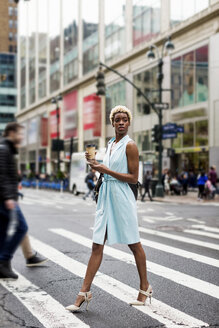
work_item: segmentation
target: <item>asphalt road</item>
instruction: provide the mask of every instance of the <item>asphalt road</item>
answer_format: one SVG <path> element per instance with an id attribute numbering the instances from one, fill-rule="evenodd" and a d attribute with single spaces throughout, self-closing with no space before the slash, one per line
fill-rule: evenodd
<path id="1" fill-rule="evenodd" d="M 110 328 L 201 327 L 219 327 L 219 276 L 218 272 L 219 262 L 219 203 L 208 205 L 201 203 L 197 205 L 171 204 L 147 201 L 143 203 L 137 202 L 140 232 L 143 246 L 146 252 L 149 283 L 153 286 L 153 293 L 152 304 L 147 303 L 145 307 L 129 307 L 128 302 L 136 298 L 139 285 L 138 277 L 133 257 L 126 245 L 107 246 L 101 267 L 92 287 L 93 299 L 87 313 L 84 306 L 78 314 L 72 314 L 65 310 L 65 306 L 73 303 L 77 293 L 80 288 L 90 253 L 92 230 L 95 212 L 95 205 L 89 198 L 86 202 L 80 196 L 76 197 L 69 194 L 63 194 L 43 191 L 25 190 L 25 199 L 19 203 L 27 219 L 33 248 L 50 260 L 43 266 L 35 268 L 27 268 L 21 250 L 17 251 L 13 261 L 13 266 L 19 275 L 19 279 L 15 282 L 0 281 L 0 328 L 34 327 L 61 328 L 68 328 L 73 327 Z"/>

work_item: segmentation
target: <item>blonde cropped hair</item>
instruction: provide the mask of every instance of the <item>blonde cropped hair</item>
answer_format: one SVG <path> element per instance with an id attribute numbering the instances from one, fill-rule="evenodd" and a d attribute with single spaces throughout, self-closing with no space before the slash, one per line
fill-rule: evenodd
<path id="1" fill-rule="evenodd" d="M 129 121 L 131 122 L 132 120 L 132 115 L 130 110 L 125 106 L 121 105 L 118 105 L 116 106 L 111 110 L 110 117 L 111 124 L 113 124 L 113 120 L 116 113 L 126 113 L 128 116 Z"/>

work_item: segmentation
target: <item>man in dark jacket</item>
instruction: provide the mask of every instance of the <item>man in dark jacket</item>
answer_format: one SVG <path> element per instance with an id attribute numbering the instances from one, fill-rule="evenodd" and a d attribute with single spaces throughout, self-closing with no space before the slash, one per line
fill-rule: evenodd
<path id="1" fill-rule="evenodd" d="M 15 156 L 17 153 L 17 149 L 23 138 L 23 128 L 19 123 L 14 122 L 8 124 L 5 129 L 4 137 L 0 141 L 0 279 L 17 279 L 18 277 L 12 270 L 11 263 L 12 258 L 17 248 L 20 244 L 26 234 L 28 229 L 26 221 L 17 203 L 18 191 L 18 180 L 17 166 Z M 37 254 L 32 254 L 31 258 L 27 260 L 27 266 L 31 261 L 31 265 L 41 262 L 43 260 L 35 255 Z"/>

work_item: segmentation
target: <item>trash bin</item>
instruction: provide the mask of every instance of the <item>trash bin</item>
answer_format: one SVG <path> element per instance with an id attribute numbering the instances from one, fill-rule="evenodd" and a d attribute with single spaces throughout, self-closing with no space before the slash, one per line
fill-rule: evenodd
<path id="1" fill-rule="evenodd" d="M 155 197 L 156 190 L 156 186 L 158 182 L 158 179 L 154 179 L 154 177 L 150 182 L 150 188 L 152 192 L 152 197 Z"/>

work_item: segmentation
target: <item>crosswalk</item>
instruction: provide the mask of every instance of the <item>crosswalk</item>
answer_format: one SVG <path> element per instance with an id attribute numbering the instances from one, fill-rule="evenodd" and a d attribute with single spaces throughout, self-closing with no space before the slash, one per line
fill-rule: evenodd
<path id="1" fill-rule="evenodd" d="M 95 312 L 92 308 L 92 303 L 95 299 L 95 294 L 103 293 L 107 307 L 114 307 L 108 300 L 113 298 L 115 306 L 122 306 L 124 322 L 129 315 L 136 316 L 142 320 L 142 327 L 187 328 L 198 328 L 209 327 L 211 322 L 194 303 L 200 298 L 200 302 L 210 302 L 215 309 L 219 298 L 219 289 L 218 282 L 210 277 L 204 277 L 199 271 L 190 273 L 189 266 L 205 268 L 207 272 L 219 269 L 218 249 L 219 228 L 211 227 L 194 221 L 190 228 L 182 231 L 161 231 L 152 227 L 139 226 L 141 242 L 146 252 L 150 250 L 153 257 L 147 261 L 147 269 L 154 292 L 152 303 L 145 306 L 132 307 L 128 305 L 131 300 L 135 299 L 138 292 L 133 282 L 121 281 L 119 277 L 119 272 L 108 271 L 102 266 L 94 279 L 92 291 L 94 295 L 94 299 L 91 303 L 91 308 L 88 313 L 73 314 L 64 309 L 69 304 L 63 295 L 61 288 L 57 293 L 40 284 L 29 272 L 16 267 L 19 279 L 15 281 L 0 280 L 0 293 L 2 288 L 11 293 L 23 307 L 27 309 L 31 315 L 37 319 L 40 327 L 51 328 L 85 328 L 89 327 L 93 328 L 112 327 L 109 322 L 110 314 L 106 314 L 107 321 L 102 325 L 95 325 Z M 60 245 L 68 245 L 69 249 L 80 249 L 83 254 L 89 254 L 92 246 L 91 229 L 84 233 L 73 228 L 69 229 L 60 222 L 59 227 L 50 227 L 46 230 L 49 238 L 36 234 L 30 238 L 32 247 L 50 260 L 48 265 L 52 267 L 54 271 L 59 273 L 61 277 L 69 274 L 78 279 L 77 284 L 79 289 L 86 270 L 86 261 L 82 256 L 64 252 Z M 131 275 L 135 263 L 133 255 L 117 246 L 111 246 L 105 245 L 104 254 L 108 261 L 116 261 L 116 270 L 122 270 Z M 174 302 L 174 298 L 181 298 L 177 293 L 182 293 L 182 297 L 188 294 L 191 299 L 187 300 L 188 304 L 183 307 Z M 60 211 L 64 205 L 69 205 L 69 200 L 57 198 L 55 208 Z M 40 199 L 29 196 L 23 204 L 25 205 L 40 204 Z M 167 262 L 164 266 L 159 259 L 160 253 L 172 263 L 170 268 Z M 141 207 L 139 212 L 149 218 L 149 213 L 154 213 L 153 209 L 148 208 L 143 212 Z M 172 297 L 164 297 L 158 289 L 162 290 L 162 283 L 165 290 Z M 131 328 L 140 327 L 140 325 L 128 324 L 121 327 Z M 42 204 L 52 206 L 50 199 L 44 199 Z M 74 198 L 74 204 L 84 204 L 83 200 Z M 173 219 L 178 217 L 167 211 L 165 215 Z M 72 215 L 78 212 L 78 208 L 70 208 Z M 86 203 L 90 209 L 92 202 Z M 191 308 L 191 304 L 196 308 L 195 312 Z M 178 264 L 183 264 L 184 270 Z M 91 315 L 92 321 L 88 322 Z"/>

